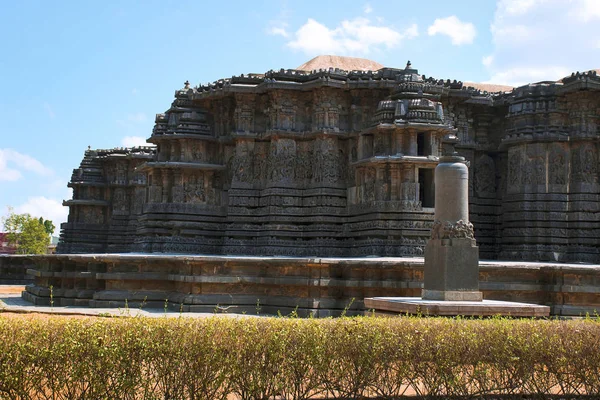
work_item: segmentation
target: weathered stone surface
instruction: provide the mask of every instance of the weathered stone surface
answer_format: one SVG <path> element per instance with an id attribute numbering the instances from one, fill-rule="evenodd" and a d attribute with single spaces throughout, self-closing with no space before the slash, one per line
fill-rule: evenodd
<path id="1" fill-rule="evenodd" d="M 456 239 L 431 239 L 428 243 L 425 250 L 425 284 L 422 297 L 429 300 L 477 301 L 482 299 L 482 295 L 479 291 L 479 273 L 478 269 L 479 255 L 478 249 L 473 239 Z"/>
<path id="2" fill-rule="evenodd" d="M 464 158 L 458 155 L 455 148 L 458 138 L 453 135 L 448 135 L 442 139 L 443 152 L 438 165 L 435 170 L 435 184 L 436 190 L 435 197 L 436 205 L 431 237 L 426 246 L 425 251 L 424 286 L 422 297 L 423 301 L 481 301 L 483 297 L 479 289 L 479 249 L 474 238 L 473 226 L 469 221 L 469 205 L 468 201 L 469 183 L 469 171 Z"/>
<path id="3" fill-rule="evenodd" d="M 550 307 L 541 305 L 503 301 L 491 300 L 482 300 L 466 301 L 463 299 L 454 300 L 450 299 L 429 300 L 417 298 L 403 297 L 384 297 L 378 298 L 371 298 L 365 299 L 365 308 L 375 310 L 374 315 L 386 315 L 411 314 L 427 316 L 429 315 L 436 316 L 490 316 L 499 315 L 517 317 L 548 317 L 550 314 Z M 366 311 L 365 314 L 372 315 L 372 311 Z"/>
<path id="4" fill-rule="evenodd" d="M 146 306 L 163 308 L 167 298 L 169 307 L 175 310 L 213 312 L 219 306 L 237 306 L 228 312 L 256 313 L 257 307 L 268 313 L 291 312 L 297 306 L 301 315 L 312 313 L 316 316 L 338 315 L 350 304 L 349 314 L 361 313 L 365 310 L 364 299 L 374 297 L 419 297 L 423 286 L 423 258 L 362 258 L 346 259 L 324 258 L 247 257 L 121 254 L 92 254 L 84 255 L 5 256 L 5 265 L 28 265 L 36 283 L 28 286 L 23 297 L 35 304 L 50 305 L 49 285 L 53 285 L 53 298 L 55 306 L 77 304 L 95 307 L 124 306 L 126 299 L 129 307 L 138 308 L 146 298 Z M 537 304 L 549 306 L 552 315 L 592 315 L 600 309 L 600 265 L 481 261 L 479 273 L 480 288 L 485 299 Z M 74 276 L 75 270 L 81 274 Z"/>
<path id="5" fill-rule="evenodd" d="M 13 258 L 7 255 L 0 255 L 0 284 L 13 285 L 33 283 L 34 277 L 26 273 L 30 267 L 29 260 L 22 258 Z"/>
<path id="6" fill-rule="evenodd" d="M 156 148 L 88 150 L 72 177 L 73 199 L 65 202 L 70 208 L 69 221 L 62 226 L 59 253 L 128 252 L 310 256 L 401 256 L 422 255 L 433 223 L 434 197 L 434 169 L 439 160 L 442 136 L 453 131 L 459 138 L 458 151 L 469 163 L 469 218 L 483 258 L 600 263 L 600 184 L 599 180 L 600 78 L 596 72 L 577 73 L 558 82 L 532 84 L 513 89 L 426 78 L 411 66 L 366 71 L 341 69 L 337 67 L 303 70 L 283 70 L 237 76 L 194 88 L 187 82 L 165 113 L 156 115 L 156 124 L 149 140 Z"/>

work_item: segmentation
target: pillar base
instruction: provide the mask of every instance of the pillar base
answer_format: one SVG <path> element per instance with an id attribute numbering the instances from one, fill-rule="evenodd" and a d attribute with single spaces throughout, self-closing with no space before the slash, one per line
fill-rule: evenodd
<path id="1" fill-rule="evenodd" d="M 483 297 L 479 293 L 479 250 L 474 240 L 466 238 L 455 238 L 451 239 L 430 239 L 425 248 L 424 273 L 424 298 L 435 300 L 481 301 Z"/>
<path id="2" fill-rule="evenodd" d="M 451 291 L 433 290 L 423 289 L 422 294 L 423 300 L 431 300 L 454 301 L 482 301 L 483 297 L 482 292 L 478 291 Z"/>
<path id="3" fill-rule="evenodd" d="M 476 302 L 460 301 L 450 301 L 428 300 L 420 298 L 408 297 L 375 297 L 375 298 L 364 298 L 365 310 L 365 315 L 391 315 L 406 314 L 436 316 L 470 316 L 474 317 L 483 316 L 493 316 L 498 315 L 516 317 L 548 317 L 550 312 L 550 307 L 541 305 L 512 302 L 489 300 L 485 300 Z"/>

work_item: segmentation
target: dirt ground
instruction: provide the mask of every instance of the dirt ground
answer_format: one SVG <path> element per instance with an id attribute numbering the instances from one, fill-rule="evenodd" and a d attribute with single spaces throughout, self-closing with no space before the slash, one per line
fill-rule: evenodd
<path id="1" fill-rule="evenodd" d="M 45 320 L 58 317 L 64 318 L 68 316 L 63 315 L 59 315 L 39 313 L 21 313 L 6 311 L 0 311 L 0 318 L 12 319 L 21 318 L 19 319 L 38 320 Z M 69 315 L 68 318 L 75 319 L 83 319 L 102 318 L 106 318 L 104 317 L 89 316 L 79 315 Z"/>
<path id="2" fill-rule="evenodd" d="M 19 294 L 23 291 L 25 290 L 25 286 L 21 285 L 0 285 L 0 294 Z"/>
<path id="3" fill-rule="evenodd" d="M 52 314 L 38 313 L 21 313 L 5 311 L 0 310 L 0 316 L 4 318 L 14 318 L 37 319 L 46 319 L 54 317 Z M 21 285 L 0 285 L 0 298 L 3 295 L 10 295 L 19 294 L 25 290 L 25 286 Z M 74 315 L 70 315 L 69 318 L 101 318 L 99 317 L 90 316 Z"/>

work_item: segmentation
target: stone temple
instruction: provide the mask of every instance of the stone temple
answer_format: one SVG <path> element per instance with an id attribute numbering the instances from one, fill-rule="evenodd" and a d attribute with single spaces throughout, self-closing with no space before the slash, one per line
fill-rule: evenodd
<path id="1" fill-rule="evenodd" d="M 597 71 L 577 72 L 558 81 L 537 82 L 516 88 L 439 79 L 422 75 L 410 62 L 403 68 L 388 68 L 367 60 L 322 55 L 294 70 L 272 70 L 265 73 L 236 76 L 193 88 L 187 81 L 165 113 L 159 114 L 148 142 L 156 146 L 86 151 L 80 167 L 74 170 L 69 186 L 73 188 L 73 199 L 64 202 L 70 209 L 68 221 L 63 224 L 58 253 L 164 253 L 346 257 L 422 255 L 432 228 L 435 203 L 434 171 L 441 154 L 441 139 L 451 132 L 461 140 L 455 148 L 469 162 L 469 220 L 473 223 L 481 258 L 490 259 L 600 263 L 600 195 L 599 170 L 600 122 L 600 78 Z"/>

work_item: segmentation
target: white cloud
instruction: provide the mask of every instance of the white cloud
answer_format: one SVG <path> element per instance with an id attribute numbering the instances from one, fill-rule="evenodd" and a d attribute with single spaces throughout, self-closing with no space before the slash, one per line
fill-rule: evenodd
<path id="1" fill-rule="evenodd" d="M 576 2 L 574 7 L 570 9 L 569 15 L 575 19 L 585 22 L 589 22 L 593 20 L 600 20 L 600 1 L 596 0 L 583 0 Z"/>
<path id="2" fill-rule="evenodd" d="M 289 9 L 288 10 L 287 5 L 284 1 L 281 5 L 279 12 L 275 18 L 269 21 L 268 27 L 266 30 L 267 34 L 277 36 L 281 36 L 285 38 L 289 38 L 288 25 L 288 21 L 291 13 Z"/>
<path id="3" fill-rule="evenodd" d="M 279 35 L 285 37 L 283 38 L 287 38 L 290 36 L 289 35 L 284 26 L 273 26 L 267 30 L 267 33 L 271 35 Z"/>
<path id="4" fill-rule="evenodd" d="M 525 13 L 530 9 L 535 6 L 535 4 L 540 0 L 520 0 L 518 1 L 507 1 L 505 7 L 506 13 L 509 15 L 521 15 Z"/>
<path id="5" fill-rule="evenodd" d="M 600 0 L 501 0 L 497 5 L 491 28 L 494 50 L 483 61 L 490 75 L 489 82 L 517 86 L 538 81 L 557 80 L 577 70 L 582 71 L 600 67 L 600 55 L 596 49 L 598 45 L 600 14 Z"/>
<path id="6" fill-rule="evenodd" d="M 493 54 L 488 56 L 484 56 L 482 59 L 482 64 L 487 67 L 491 66 L 493 62 L 494 58 Z"/>
<path id="7" fill-rule="evenodd" d="M 516 39 L 522 45 L 529 43 L 534 43 L 544 37 L 544 31 L 532 26 L 528 26 L 520 24 L 510 25 L 499 24 L 501 25 L 492 24 L 491 29 L 494 44 L 497 46 L 513 46 Z"/>
<path id="8" fill-rule="evenodd" d="M 533 83 L 541 81 L 556 80 L 556 77 L 563 77 L 569 75 L 570 71 L 566 68 L 558 66 L 547 66 L 543 67 L 518 67 L 512 68 L 495 73 L 489 81 L 494 83 L 517 82 L 522 82 Z"/>
<path id="9" fill-rule="evenodd" d="M 146 143 L 146 139 L 145 137 L 137 136 L 127 136 L 122 139 L 121 144 L 122 146 L 126 147 L 147 146 L 153 146 L 153 144 Z"/>
<path id="10" fill-rule="evenodd" d="M 9 148 L 4 149 L 0 149 L 0 181 L 16 181 L 20 179 L 23 171 L 28 171 L 43 176 L 49 176 L 53 174 L 52 170 L 46 167 L 40 162 L 31 156 L 21 153 Z"/>
<path id="11" fill-rule="evenodd" d="M 455 15 L 444 18 L 437 18 L 432 25 L 428 27 L 428 35 L 431 36 L 439 34 L 449 36 L 453 45 L 472 44 L 476 34 L 476 29 L 472 23 L 464 22 L 460 21 Z"/>
<path id="12" fill-rule="evenodd" d="M 419 35 L 418 31 L 418 27 L 417 24 L 413 24 L 410 26 L 404 31 L 405 37 L 410 38 L 414 38 L 418 36 Z"/>
<path id="13" fill-rule="evenodd" d="M 308 55 L 329 54 L 342 55 L 367 54 L 371 51 L 383 47 L 389 50 L 398 46 L 403 40 L 418 37 L 418 29 L 415 23 L 401 32 L 387 26 L 372 24 L 369 19 L 360 17 L 352 20 L 344 20 L 338 27 L 331 29 L 311 18 L 295 32 L 295 39 L 286 43 L 290 48 L 302 51 Z"/>
<path id="14" fill-rule="evenodd" d="M 51 220 L 55 226 L 55 235 L 59 233 L 60 229 L 60 224 L 67 221 L 68 213 L 68 207 L 62 206 L 62 201 L 42 196 L 38 196 L 34 197 L 29 197 L 26 203 L 19 205 L 14 208 L 14 212 L 18 214 L 27 213 L 37 218 L 42 217 Z"/>
<path id="15" fill-rule="evenodd" d="M 365 14 L 369 14 L 372 13 L 373 9 L 369 3 L 366 3 L 364 7 L 364 12 Z"/>
<path id="16" fill-rule="evenodd" d="M 54 119 L 56 115 L 55 114 L 52 107 L 47 102 L 43 102 L 43 107 L 47 114 L 51 119 Z"/>

